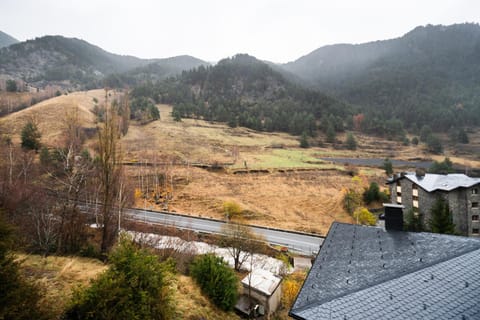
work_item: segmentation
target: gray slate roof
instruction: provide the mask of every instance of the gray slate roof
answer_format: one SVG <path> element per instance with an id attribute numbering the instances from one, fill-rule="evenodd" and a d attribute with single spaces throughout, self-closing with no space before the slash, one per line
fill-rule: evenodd
<path id="1" fill-rule="evenodd" d="M 464 174 L 449 174 L 445 175 L 439 174 L 430 174 L 428 173 L 423 176 L 418 176 L 414 173 L 406 173 L 403 177 L 408 179 L 422 188 L 428 192 L 431 192 L 436 190 L 449 191 L 462 187 L 465 188 L 471 187 L 477 184 L 480 184 L 480 178 L 473 178 L 468 176 Z"/>
<path id="2" fill-rule="evenodd" d="M 298 319 L 468 319 L 480 319 L 480 241 L 475 239 L 426 233 L 388 232 L 380 228 L 334 223 L 289 314 Z"/>

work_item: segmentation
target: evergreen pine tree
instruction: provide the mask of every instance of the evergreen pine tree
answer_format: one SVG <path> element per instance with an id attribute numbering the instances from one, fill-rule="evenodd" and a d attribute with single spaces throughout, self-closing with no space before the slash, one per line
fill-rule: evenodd
<path id="1" fill-rule="evenodd" d="M 356 140 L 354 136 L 350 131 L 347 135 L 346 141 L 346 145 L 349 150 L 356 150 L 357 146 L 357 144 Z"/>
<path id="2" fill-rule="evenodd" d="M 306 132 L 304 131 L 301 136 L 300 141 L 300 147 L 303 148 L 308 148 L 309 146 L 308 137 Z"/>
<path id="3" fill-rule="evenodd" d="M 447 200 L 446 202 L 443 198 L 439 198 L 434 204 L 431 210 L 431 218 L 429 222 L 430 226 L 431 232 L 445 234 L 455 234 L 455 225 L 452 220 L 452 216 Z"/>
<path id="4" fill-rule="evenodd" d="M 424 227 L 423 227 L 421 215 L 417 212 L 417 214 L 413 209 L 409 209 L 411 210 L 408 210 L 406 215 L 405 218 L 404 230 L 406 231 L 415 232 L 420 232 L 424 230 Z"/>
<path id="5" fill-rule="evenodd" d="M 333 143 L 335 142 L 336 134 L 335 129 L 333 125 L 334 124 L 329 123 L 326 132 L 326 141 L 329 143 Z"/>
<path id="6" fill-rule="evenodd" d="M 40 142 L 41 134 L 36 124 L 31 120 L 26 123 L 21 132 L 21 144 L 22 148 L 27 149 L 38 151 L 39 150 L 41 145 Z"/>
<path id="7" fill-rule="evenodd" d="M 388 175 L 389 176 L 393 174 L 393 165 L 390 159 L 388 158 L 387 157 L 384 161 L 383 165 L 386 175 Z"/>

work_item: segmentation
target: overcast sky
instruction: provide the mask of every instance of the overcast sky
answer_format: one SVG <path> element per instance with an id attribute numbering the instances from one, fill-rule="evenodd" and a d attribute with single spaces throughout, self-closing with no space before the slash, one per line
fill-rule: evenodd
<path id="1" fill-rule="evenodd" d="M 400 37 L 418 25 L 435 24 L 448 24 L 480 21 L 480 1 L 476 0 L 272 0 L 133 0 L 0 0 L 0 30 L 22 41 L 45 35 L 60 35 L 80 38 L 114 53 L 134 55 L 143 58 L 160 58 L 186 54 L 211 62 L 239 53 L 248 53 L 258 58 L 275 62 L 286 62 L 294 60 L 324 45 L 339 43 L 359 43 Z"/>

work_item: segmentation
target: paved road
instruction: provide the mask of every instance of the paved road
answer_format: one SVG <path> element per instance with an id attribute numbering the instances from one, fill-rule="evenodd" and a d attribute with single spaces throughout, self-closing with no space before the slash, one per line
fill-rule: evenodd
<path id="1" fill-rule="evenodd" d="M 136 209 L 129 209 L 125 212 L 136 220 L 165 225 L 174 226 L 179 228 L 208 233 L 220 234 L 223 226 L 225 222 L 170 213 Z M 252 227 L 254 232 L 262 236 L 271 244 L 284 246 L 289 248 L 289 250 L 296 251 L 306 254 L 312 255 L 317 253 L 321 244 L 323 243 L 324 238 L 318 236 L 300 233 L 291 232 L 274 229 L 259 227 Z"/>

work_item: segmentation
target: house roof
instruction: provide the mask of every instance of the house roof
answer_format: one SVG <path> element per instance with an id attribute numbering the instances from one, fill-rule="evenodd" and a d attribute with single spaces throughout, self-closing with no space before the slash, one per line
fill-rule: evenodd
<path id="1" fill-rule="evenodd" d="M 291 316 L 298 319 L 443 319 L 455 316 L 461 320 L 463 315 L 468 319 L 480 318 L 480 305 L 477 300 L 480 295 L 480 273 L 478 267 L 480 260 L 480 241 L 476 239 L 428 233 L 417 233 L 386 231 L 381 228 L 334 223 L 290 312 Z"/>
<path id="2" fill-rule="evenodd" d="M 402 178 L 406 178 L 418 185 L 429 193 L 436 190 L 449 191 L 456 189 L 461 187 L 466 188 L 473 186 L 480 183 L 480 178 L 473 178 L 468 176 L 464 174 L 449 174 L 445 175 L 439 174 L 431 174 L 427 173 L 423 176 L 419 176 L 414 173 L 407 173 L 397 178 L 392 180 L 393 182 Z"/>
<path id="3" fill-rule="evenodd" d="M 280 283 L 281 279 L 270 272 L 262 269 L 255 269 L 242 280 L 242 284 L 246 286 L 250 286 L 254 289 L 263 293 L 268 296 L 273 294 Z M 252 277 L 249 279 L 250 275 Z"/>

